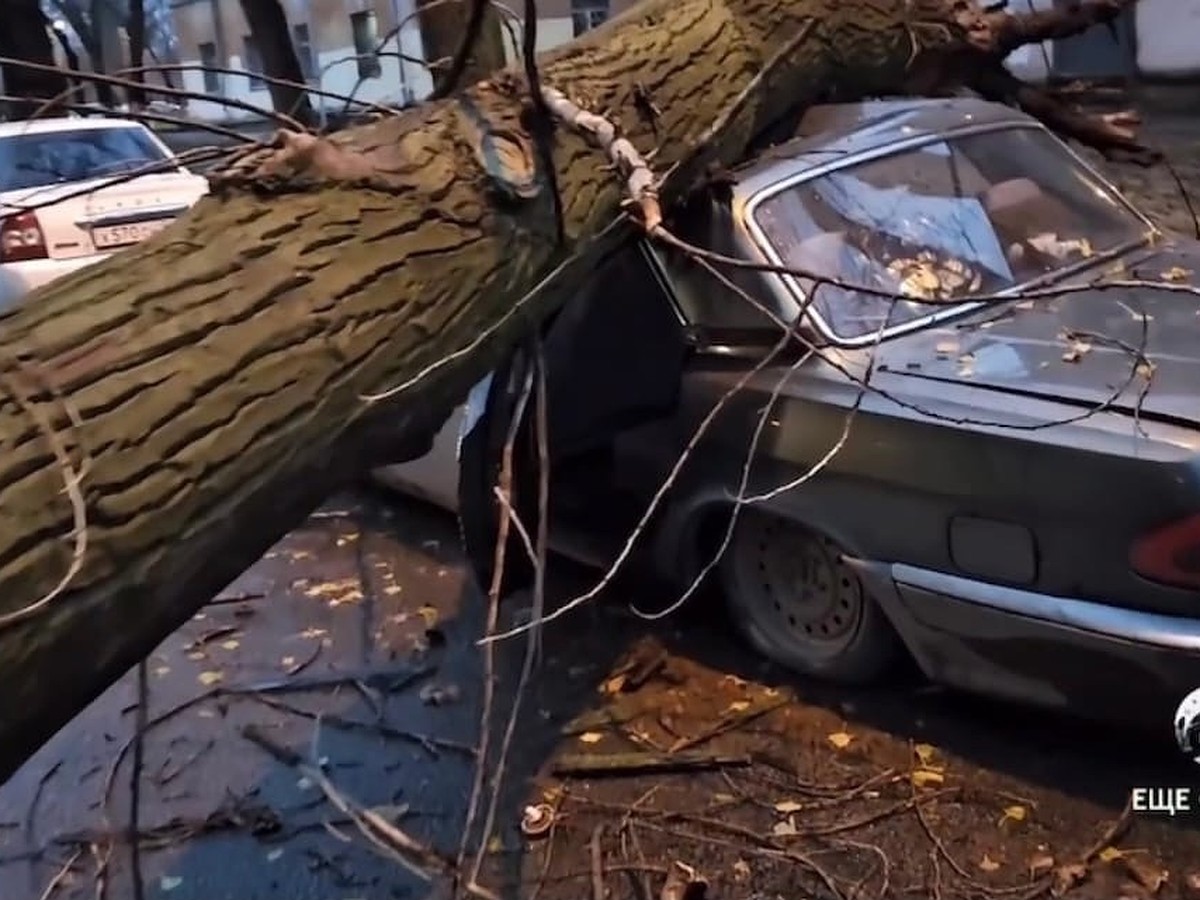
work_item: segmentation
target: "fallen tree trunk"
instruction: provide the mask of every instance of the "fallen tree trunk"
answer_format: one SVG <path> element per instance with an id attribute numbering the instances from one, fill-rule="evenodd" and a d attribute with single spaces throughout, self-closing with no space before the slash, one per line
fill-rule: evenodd
<path id="1" fill-rule="evenodd" d="M 0 685 L 0 777 L 5 778 L 55 730 L 251 564 L 346 479 L 397 452 L 397 439 L 427 437 L 508 346 L 561 303 L 603 249 L 629 232 L 612 226 L 622 208 L 622 180 L 578 130 L 560 125 L 552 152 L 566 240 L 559 246 L 548 179 L 535 162 L 525 81 L 511 71 L 440 101 L 325 139 L 289 134 L 214 181 L 214 194 L 158 237 L 37 292 L 0 320 Z M 612 120 L 644 155 L 653 149 L 663 203 L 681 196 L 710 165 L 732 165 L 767 126 L 834 89 L 840 97 L 940 88 L 976 71 L 996 71 L 1010 48 L 1015 21 L 968 4 L 903 0 L 650 0 L 541 60 L 543 83 Z M 1111 2 L 1073 12 L 1083 24 L 1116 11 Z M 408 381 L 411 387 L 377 404 L 362 398 Z"/>

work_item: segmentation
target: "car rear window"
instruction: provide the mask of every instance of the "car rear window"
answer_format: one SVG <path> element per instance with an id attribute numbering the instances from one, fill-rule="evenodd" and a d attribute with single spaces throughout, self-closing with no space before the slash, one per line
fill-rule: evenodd
<path id="1" fill-rule="evenodd" d="M 165 161 L 169 158 L 142 127 L 122 126 L 109 128 L 84 128 L 51 132 L 37 132 L 0 137 L 0 191 L 22 190 L 128 173 Z"/>

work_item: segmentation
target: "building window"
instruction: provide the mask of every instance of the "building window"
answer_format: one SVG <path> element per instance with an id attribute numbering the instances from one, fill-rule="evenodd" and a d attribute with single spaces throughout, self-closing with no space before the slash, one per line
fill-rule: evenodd
<path id="1" fill-rule="evenodd" d="M 203 79 L 204 91 L 209 94 L 221 94 L 221 84 L 220 73 L 213 70 L 221 64 L 219 64 L 216 44 L 211 42 L 205 42 L 198 45 L 200 64 L 203 68 Z"/>
<path id="2" fill-rule="evenodd" d="M 571 4 L 574 36 L 578 36 L 589 30 L 598 26 L 609 18 L 609 0 L 572 0 Z"/>
<path id="3" fill-rule="evenodd" d="M 260 76 L 264 73 L 261 55 L 256 43 L 251 36 L 245 36 L 243 44 L 244 50 L 243 69 L 248 72 L 249 87 L 253 91 L 266 90 L 266 83 Z"/>
<path id="4" fill-rule="evenodd" d="M 307 23 L 301 23 L 293 26 L 292 31 L 294 45 L 301 71 L 305 80 L 311 82 L 316 81 L 316 66 Z"/>
<path id="5" fill-rule="evenodd" d="M 374 11 L 363 11 L 351 14 L 350 18 L 357 61 L 358 74 L 361 79 L 381 77 L 381 69 L 377 49 L 379 43 L 376 17 Z"/>

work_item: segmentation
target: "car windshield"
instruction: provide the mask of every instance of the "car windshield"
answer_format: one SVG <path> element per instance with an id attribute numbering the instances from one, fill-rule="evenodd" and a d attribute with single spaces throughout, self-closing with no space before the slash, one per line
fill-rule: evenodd
<path id="1" fill-rule="evenodd" d="M 759 205 L 753 218 L 784 265 L 810 274 L 904 296 L 952 302 L 1016 287 L 1145 238 L 1149 226 L 1074 158 L 1057 139 L 1038 128 L 1014 128 L 941 140 L 837 170 L 781 191 Z M 928 304 L 877 297 L 821 283 L 811 308 L 839 339 L 856 339 L 906 325 L 940 310 Z M 800 285 L 809 291 L 813 280 Z"/>
<path id="2" fill-rule="evenodd" d="M 143 128 L 135 126 L 119 126 L 107 128 L 83 128 L 50 132 L 21 133 L 0 137 L 0 191 L 23 190 L 132 172 L 169 158 Z"/>

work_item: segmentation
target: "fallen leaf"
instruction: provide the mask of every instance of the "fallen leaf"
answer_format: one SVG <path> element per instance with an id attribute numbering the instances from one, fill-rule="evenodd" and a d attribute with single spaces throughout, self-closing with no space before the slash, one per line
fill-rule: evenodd
<path id="1" fill-rule="evenodd" d="M 936 748 L 929 744 L 925 743 L 919 743 L 914 746 L 915 755 L 922 766 L 929 766 L 936 754 Z"/>
<path id="2" fill-rule="evenodd" d="M 224 676 L 221 671 L 210 670 L 199 673 L 198 680 L 203 686 L 212 686 L 222 681 Z"/>
<path id="3" fill-rule="evenodd" d="M 582 743 L 593 744 L 600 742 L 603 738 L 603 734 L 596 732 L 586 732 L 580 735 L 579 739 Z"/>
<path id="4" fill-rule="evenodd" d="M 1110 863 L 1122 858 L 1124 854 L 1120 849 L 1110 846 L 1102 849 L 1098 855 L 1098 858 L 1105 863 Z"/>
<path id="5" fill-rule="evenodd" d="M 935 350 L 939 356 L 949 356 L 957 353 L 959 349 L 959 344 L 955 341 L 941 341 L 936 345 Z"/>
<path id="6" fill-rule="evenodd" d="M 1071 363 L 1075 363 L 1082 359 L 1092 349 L 1091 345 L 1081 341 L 1073 341 L 1070 347 L 1062 356 L 1063 361 Z"/>
<path id="7" fill-rule="evenodd" d="M 798 812 L 803 808 L 801 804 L 797 802 L 788 800 L 790 801 L 782 801 L 774 804 L 774 808 L 778 813 L 788 814 Z"/>
<path id="8" fill-rule="evenodd" d="M 749 709 L 750 705 L 749 701 L 740 700 L 731 702 L 726 712 L 736 713 L 743 712 Z"/>
<path id="9" fill-rule="evenodd" d="M 1088 870 L 1086 865 L 1078 863 L 1064 865 L 1055 870 L 1051 890 L 1051 894 L 1056 897 L 1061 897 L 1073 888 L 1083 882 L 1088 877 Z"/>
<path id="10" fill-rule="evenodd" d="M 223 642 L 220 646 L 224 649 L 229 651 L 236 650 L 240 646 L 240 642 L 234 638 Z"/>
<path id="11" fill-rule="evenodd" d="M 172 891 L 179 887 L 183 882 L 183 878 L 176 876 L 161 876 L 159 882 L 160 890 L 167 892 Z"/>
<path id="12" fill-rule="evenodd" d="M 776 836 L 793 836 L 799 833 L 798 829 L 795 823 L 794 817 L 790 816 L 786 819 L 778 822 L 772 827 L 772 833 Z"/>
<path id="13" fill-rule="evenodd" d="M 735 880 L 740 881 L 746 881 L 751 875 L 751 869 L 748 863 L 743 859 L 739 859 L 734 862 L 732 868 Z"/>
<path id="14" fill-rule="evenodd" d="M 187 654 L 187 658 L 194 661 L 200 661 L 206 659 L 207 657 L 205 653 L 201 651 L 192 651 Z"/>
<path id="15" fill-rule="evenodd" d="M 280 665 L 286 668 L 289 668 L 296 663 L 295 657 L 291 656 L 286 656 L 281 658 Z"/>
<path id="16" fill-rule="evenodd" d="M 1181 884 L 1183 900 L 1200 900 L 1200 871 L 1187 873 L 1184 877 Z"/>
<path id="17" fill-rule="evenodd" d="M 1138 376 L 1147 381 L 1151 379 L 1155 372 L 1155 365 L 1151 362 L 1143 360 L 1137 364 L 1135 371 Z"/>
<path id="18" fill-rule="evenodd" d="M 974 373 L 974 367 L 975 359 L 973 354 L 968 353 L 960 356 L 958 360 L 959 365 L 958 372 L 958 377 L 971 377 Z"/>
<path id="19" fill-rule="evenodd" d="M 424 621 L 426 628 L 433 628 L 439 620 L 439 614 L 437 609 L 428 605 L 423 605 L 417 611 Z"/>
<path id="20" fill-rule="evenodd" d="M 487 852 L 494 855 L 502 853 L 504 850 L 504 846 L 502 838 L 498 835 L 494 835 L 489 841 L 487 845 Z"/>
<path id="21" fill-rule="evenodd" d="M 299 636 L 306 639 L 311 639 L 324 636 L 328 632 L 324 629 L 313 627 L 308 627 Z"/>
<path id="22" fill-rule="evenodd" d="M 618 675 L 605 682 L 603 686 L 603 693 L 611 695 L 615 695 L 620 693 L 627 680 L 625 675 Z"/>
<path id="23" fill-rule="evenodd" d="M 1192 274 L 1191 270 L 1186 269 L 1182 267 L 1176 266 L 1166 270 L 1162 274 L 1163 280 L 1171 282 L 1180 282 L 1187 281 Z"/>
<path id="24" fill-rule="evenodd" d="M 832 746 L 839 750 L 844 749 L 850 745 L 853 739 L 850 734 L 843 732 L 836 732 L 828 735 L 827 740 Z"/>
<path id="25" fill-rule="evenodd" d="M 920 768 L 912 771 L 910 778 L 913 785 L 918 788 L 942 784 L 944 781 L 944 776 L 942 772 L 932 768 Z"/>
<path id="26" fill-rule="evenodd" d="M 1031 878 L 1038 878 L 1052 871 L 1056 862 L 1053 857 L 1047 854 L 1035 854 L 1029 861 L 1028 869 Z"/>
<path id="27" fill-rule="evenodd" d="M 1014 306 L 1015 309 L 1024 310 L 1032 310 L 1035 304 L 1033 300 L 1024 300 L 1017 302 Z"/>
<path id="28" fill-rule="evenodd" d="M 284 852 L 283 848 L 275 848 L 268 853 L 266 857 L 268 862 L 275 862 L 283 856 Z"/>
<path id="29" fill-rule="evenodd" d="M 1131 854 L 1124 854 L 1121 859 L 1121 864 L 1132 877 L 1136 881 L 1152 894 L 1157 893 L 1168 880 L 1168 872 L 1160 866 L 1142 856 Z"/>
<path id="30" fill-rule="evenodd" d="M 717 804 L 728 804 L 736 802 L 737 798 L 731 794 L 721 793 L 717 793 L 712 796 L 713 802 Z"/>
<path id="31" fill-rule="evenodd" d="M 153 670 L 153 674 L 157 677 L 162 677 L 170 673 L 170 667 L 166 666 L 158 666 Z"/>
<path id="32" fill-rule="evenodd" d="M 978 866 L 982 871 L 989 872 L 994 872 L 1000 869 L 1000 863 L 992 859 L 986 852 L 980 861 L 979 860 Z"/>
<path id="33" fill-rule="evenodd" d="M 998 824 L 1001 827 L 1010 822 L 1016 823 L 1024 821 L 1027 815 L 1026 807 L 1019 805 L 1012 805 L 1005 808 Z"/>

